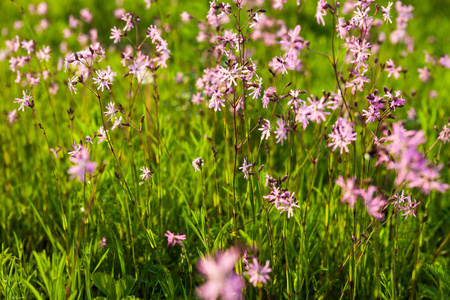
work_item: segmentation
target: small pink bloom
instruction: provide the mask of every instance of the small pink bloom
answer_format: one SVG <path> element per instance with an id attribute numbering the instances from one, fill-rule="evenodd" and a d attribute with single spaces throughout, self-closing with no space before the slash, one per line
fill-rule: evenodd
<path id="1" fill-rule="evenodd" d="M 166 234 L 165 235 L 168 239 L 168 244 L 166 245 L 170 246 L 171 245 L 172 247 L 176 245 L 176 244 L 180 244 L 180 246 L 183 246 L 182 241 L 185 240 L 186 240 L 186 235 L 179 235 L 181 234 L 176 235 L 168 230 Z"/>

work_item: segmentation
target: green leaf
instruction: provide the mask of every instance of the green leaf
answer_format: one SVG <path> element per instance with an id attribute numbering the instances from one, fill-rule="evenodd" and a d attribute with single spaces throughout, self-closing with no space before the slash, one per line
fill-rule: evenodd
<path id="1" fill-rule="evenodd" d="M 121 299 L 128 296 L 130 294 L 132 289 L 136 282 L 134 278 L 128 275 L 127 275 L 122 278 L 116 283 L 116 289 L 117 299 Z"/>
<path id="2" fill-rule="evenodd" d="M 213 245 L 213 251 L 216 252 L 214 251 L 218 250 L 223 234 L 224 234 L 231 223 L 231 221 L 227 222 L 219 232 L 220 233 L 218 233 Z"/>
<path id="3" fill-rule="evenodd" d="M 95 273 L 92 277 L 94 285 L 102 292 L 106 295 L 108 299 L 118 299 L 116 293 L 116 287 L 114 279 L 109 275 L 104 273 L 98 272 L 100 273 Z"/>

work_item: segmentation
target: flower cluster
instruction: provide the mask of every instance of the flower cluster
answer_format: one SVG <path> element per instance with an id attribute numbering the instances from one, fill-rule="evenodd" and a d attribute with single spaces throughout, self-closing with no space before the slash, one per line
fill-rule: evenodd
<path id="1" fill-rule="evenodd" d="M 280 213 L 287 212 L 287 216 L 288 218 L 292 217 L 294 212 L 294 208 L 299 208 L 298 201 L 294 196 L 295 193 L 292 193 L 285 189 L 281 189 L 281 188 L 276 186 L 276 182 L 271 181 L 272 185 L 270 187 L 270 194 L 262 198 L 267 199 L 269 203 L 273 203 L 278 210 L 281 210 Z"/>
<path id="2" fill-rule="evenodd" d="M 354 209 L 357 199 L 361 198 L 364 206 L 366 207 L 368 213 L 372 216 L 378 219 L 382 219 L 384 215 L 382 212 L 387 202 L 384 197 L 380 192 L 378 195 L 374 196 L 375 192 L 378 190 L 376 186 L 370 185 L 368 186 L 367 190 L 357 188 L 355 183 L 357 179 L 353 178 L 347 178 L 346 180 L 341 176 L 339 176 L 335 183 L 342 188 L 342 195 L 341 202 L 347 202 L 352 209 Z"/>

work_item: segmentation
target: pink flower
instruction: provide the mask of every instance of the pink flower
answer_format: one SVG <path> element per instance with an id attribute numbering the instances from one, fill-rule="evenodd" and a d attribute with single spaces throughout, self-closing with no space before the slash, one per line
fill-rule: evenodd
<path id="1" fill-rule="evenodd" d="M 440 66 L 444 67 L 445 68 L 450 69 L 450 57 L 446 54 L 440 58 L 439 61 Z"/>
<path id="2" fill-rule="evenodd" d="M 383 14 L 383 18 L 385 22 L 392 23 L 392 21 L 390 17 L 390 11 L 393 3 L 391 2 L 389 2 L 387 7 L 386 8 L 382 6 L 382 10 L 381 10 Z"/>
<path id="3" fill-rule="evenodd" d="M 151 5 L 151 0 L 144 0 L 144 2 L 146 5 L 146 10 L 150 9 Z"/>
<path id="4" fill-rule="evenodd" d="M 195 172 L 200 171 L 202 169 L 203 163 L 203 159 L 202 161 L 201 157 L 197 157 L 192 163 L 192 167 L 193 167 Z"/>
<path id="5" fill-rule="evenodd" d="M 442 141 L 444 143 L 448 142 L 450 138 L 450 124 L 446 125 L 444 125 L 443 129 L 440 133 L 438 139 Z"/>
<path id="6" fill-rule="evenodd" d="M 28 40 L 24 40 L 21 42 L 22 48 L 26 50 L 29 56 L 33 51 L 34 53 L 35 42 L 33 40 L 27 41 Z"/>
<path id="7" fill-rule="evenodd" d="M 281 10 L 283 9 L 283 4 L 287 2 L 287 0 L 273 0 L 273 2 L 272 6 L 274 9 Z"/>
<path id="8" fill-rule="evenodd" d="M 406 198 L 408 201 L 409 202 L 405 204 L 407 205 L 403 207 L 400 207 L 400 210 L 404 211 L 404 215 L 403 213 L 402 216 L 406 216 L 405 219 L 407 219 L 409 215 L 410 216 L 416 217 L 416 215 L 415 208 L 422 202 L 416 202 L 418 201 L 414 199 L 414 202 L 411 201 L 411 196 L 409 196 Z"/>
<path id="9" fill-rule="evenodd" d="M 164 235 L 168 238 L 168 242 L 167 246 L 169 246 L 171 245 L 172 247 L 176 245 L 176 244 L 180 244 L 180 246 L 183 246 L 182 241 L 185 240 L 186 240 L 186 235 L 176 235 L 168 230 L 166 234 Z"/>
<path id="10" fill-rule="evenodd" d="M 393 74 L 393 77 L 396 79 L 398 79 L 400 75 L 400 71 L 402 71 L 402 67 L 400 66 L 396 68 L 395 67 L 394 63 L 392 59 L 391 59 L 386 62 L 386 66 L 385 71 L 389 72 L 388 77 L 391 77 Z"/>
<path id="11" fill-rule="evenodd" d="M 317 20 L 317 23 L 320 24 L 322 23 L 322 26 L 325 26 L 325 22 L 323 18 L 327 13 L 326 11 L 327 3 L 327 2 L 323 0 L 319 0 L 317 4 L 316 12 L 315 16 Z"/>
<path id="12" fill-rule="evenodd" d="M 19 103 L 20 105 L 19 109 L 18 110 L 24 111 L 24 107 L 28 107 L 30 104 L 30 99 L 32 102 L 32 98 L 31 95 L 27 95 L 27 91 L 23 90 L 23 97 L 21 98 L 15 98 L 16 102 L 15 100 L 14 103 Z"/>
<path id="13" fill-rule="evenodd" d="M 84 147 L 80 144 L 76 144 L 76 143 L 74 140 L 72 147 L 73 147 L 73 151 L 68 152 L 68 154 L 72 157 L 76 157 L 80 155 L 81 155 L 81 151 L 83 148 Z"/>
<path id="14" fill-rule="evenodd" d="M 99 137 L 99 139 L 98 143 L 100 143 L 106 140 L 107 140 L 107 136 L 106 132 L 108 132 L 108 130 L 105 131 L 104 127 L 103 126 L 98 130 L 97 137 Z"/>
<path id="15" fill-rule="evenodd" d="M 179 16 L 181 16 L 181 20 L 186 23 L 190 22 L 190 20 L 192 17 L 190 14 L 185 11 Z"/>
<path id="16" fill-rule="evenodd" d="M 344 182 L 344 178 L 340 175 L 336 181 L 335 182 L 336 184 L 342 188 L 342 193 L 341 202 L 347 202 L 352 209 L 354 208 L 357 198 L 358 194 L 358 190 L 356 187 L 355 183 L 356 179 L 354 177 L 352 178 L 347 178 Z"/>
<path id="17" fill-rule="evenodd" d="M 287 211 L 288 213 L 287 218 L 291 218 L 293 216 L 294 208 L 299 208 L 298 201 L 294 196 L 295 193 L 292 193 L 288 191 L 284 191 L 286 192 L 282 193 L 281 199 L 278 199 L 278 204 L 277 202 L 276 207 L 279 211 L 281 209 L 280 214 Z"/>
<path id="18" fill-rule="evenodd" d="M 72 94 L 76 94 L 77 90 L 75 86 L 78 82 L 78 76 L 76 75 L 74 76 L 73 77 L 68 79 L 68 85 L 69 89 Z"/>
<path id="19" fill-rule="evenodd" d="M 133 14 L 129 13 L 125 13 L 124 15 L 123 13 L 121 20 L 125 21 L 126 23 L 125 28 L 124 26 L 123 31 L 129 31 L 133 28 L 134 28 L 133 22 L 132 17 L 133 19 Z"/>
<path id="20" fill-rule="evenodd" d="M 212 96 L 212 97 L 209 102 L 209 108 L 214 108 L 214 111 L 221 111 L 220 106 L 225 107 L 225 103 L 224 105 L 225 100 L 221 97 L 223 97 L 223 93 L 219 91 L 216 91 Z"/>
<path id="21" fill-rule="evenodd" d="M 8 112 L 8 115 L 7 116 L 9 125 L 11 125 L 15 122 L 17 121 L 17 110 L 15 109 L 12 111 Z"/>
<path id="22" fill-rule="evenodd" d="M 92 14 L 88 8 L 84 8 L 80 10 L 80 16 L 82 20 L 89 24 L 91 23 L 93 18 Z"/>
<path id="23" fill-rule="evenodd" d="M 107 245 L 106 241 L 107 241 L 105 237 L 103 237 L 99 244 L 100 249 L 101 248 Z"/>
<path id="24" fill-rule="evenodd" d="M 382 219 L 383 217 L 382 209 L 387 203 L 387 201 L 383 199 L 383 195 L 379 194 L 375 197 L 373 195 L 377 190 L 378 189 L 374 186 L 369 186 L 367 190 L 360 190 L 359 193 L 367 210 L 370 215 L 378 219 Z"/>
<path id="25" fill-rule="evenodd" d="M 115 113 L 119 110 L 115 109 L 115 104 L 114 102 L 110 102 L 106 107 L 106 111 L 103 113 L 108 117 L 108 121 L 112 121 L 111 120 L 114 115 L 115 118 Z"/>
<path id="26" fill-rule="evenodd" d="M 236 261 L 239 259 L 239 251 L 233 248 L 225 252 L 218 253 L 215 258 L 207 256 L 199 261 L 197 265 L 198 270 L 205 276 L 207 280 L 205 284 L 201 285 L 198 289 L 197 296 L 203 299 L 209 299 L 214 300 L 220 297 L 226 299 L 241 299 L 241 292 L 244 287 L 244 282 L 241 276 L 237 275 L 234 270 Z"/>
<path id="27" fill-rule="evenodd" d="M 336 123 L 332 127 L 332 132 L 328 135 L 332 140 L 332 142 L 328 143 L 328 147 L 333 146 L 332 151 L 335 151 L 339 146 L 341 155 L 344 149 L 346 153 L 349 152 L 348 146 L 354 141 L 356 141 L 356 133 L 353 129 L 353 123 L 350 123 L 343 118 L 339 118 Z"/>
<path id="28" fill-rule="evenodd" d="M 113 43 L 115 44 L 119 42 L 120 42 L 121 37 L 124 35 L 121 30 L 122 29 L 117 29 L 115 25 L 114 28 L 111 29 L 111 35 L 110 39 L 114 39 Z"/>
<path id="29" fill-rule="evenodd" d="M 270 262 L 268 259 L 263 267 L 262 268 L 259 264 L 257 259 L 253 257 L 253 263 L 249 265 L 249 269 L 245 274 L 250 276 L 249 282 L 251 283 L 256 287 L 258 283 L 266 284 L 267 280 L 271 280 L 271 279 L 268 274 L 273 270 L 269 267 Z"/>
<path id="30" fill-rule="evenodd" d="M 152 178 L 152 171 L 147 168 L 148 167 L 144 167 L 140 169 L 142 172 L 141 176 L 140 176 L 142 180 L 147 180 L 151 178 Z"/>
<path id="31" fill-rule="evenodd" d="M 263 120 L 267 123 L 266 124 L 262 124 L 261 128 L 257 129 L 261 131 L 262 131 L 261 139 L 263 140 L 265 138 L 267 141 L 270 136 L 271 124 L 269 120 L 265 119 Z"/>
<path id="32" fill-rule="evenodd" d="M 242 167 L 238 168 L 241 169 L 244 174 L 244 178 L 248 179 L 250 174 L 249 172 L 251 171 L 252 163 L 248 164 L 247 165 L 247 160 L 248 159 L 244 158 L 244 162 Z"/>
<path id="33" fill-rule="evenodd" d="M 287 135 L 286 135 L 288 131 L 288 127 L 287 127 L 285 122 L 284 122 L 283 118 L 279 118 L 277 121 L 277 129 L 274 133 L 276 134 L 276 139 L 277 139 L 276 143 L 280 143 L 280 141 L 282 146 L 285 139 L 286 141 L 287 139 Z"/>
<path id="34" fill-rule="evenodd" d="M 428 82 L 428 81 L 430 77 L 430 73 L 427 67 L 426 66 L 423 68 L 419 68 L 417 71 L 419 72 L 419 76 L 418 76 L 420 80 L 424 83 Z"/>
<path id="35" fill-rule="evenodd" d="M 37 58 L 41 61 L 46 60 L 44 61 L 49 61 L 50 57 L 51 49 L 49 46 L 46 46 L 44 45 L 41 50 L 39 50 L 36 54 L 36 58 Z"/>
<path id="36" fill-rule="evenodd" d="M 196 92 L 198 93 L 192 95 L 192 99 L 191 100 L 193 104 L 199 105 L 204 102 L 204 98 L 203 95 L 202 97 L 200 92 Z"/>
<path id="37" fill-rule="evenodd" d="M 79 178 L 77 179 L 81 182 L 85 182 L 85 175 L 87 174 L 94 173 L 98 163 L 89 161 L 89 157 L 88 150 L 84 147 L 83 147 L 80 152 L 77 156 L 70 157 L 70 161 L 75 164 L 68 169 L 68 174 L 71 174 L 70 179 Z"/>
<path id="38" fill-rule="evenodd" d="M 93 78 L 93 81 L 96 85 L 97 83 L 97 90 L 100 90 L 101 87 L 102 93 L 105 87 L 109 90 L 110 89 L 109 85 L 111 85 L 111 76 L 109 72 L 104 70 L 96 70 L 97 78 Z"/>

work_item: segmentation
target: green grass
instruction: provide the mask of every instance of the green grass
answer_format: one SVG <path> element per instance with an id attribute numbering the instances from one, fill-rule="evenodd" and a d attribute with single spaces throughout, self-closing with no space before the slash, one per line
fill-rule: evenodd
<path id="1" fill-rule="evenodd" d="M 158 69 L 155 85 L 137 87 L 131 76 L 121 77 L 127 71 L 120 63 L 123 46 L 112 46 L 109 29 L 123 24 L 113 17 L 114 1 L 68 1 L 48 1 L 50 29 L 40 34 L 33 29 L 41 17 L 27 13 L 27 1 L 2 1 L 0 27 L 10 29 L 0 42 L 18 35 L 54 49 L 51 61 L 40 66 L 35 59 L 28 69 L 48 68 L 52 73 L 51 80 L 60 86 L 56 96 L 49 95 L 44 80 L 31 91 L 42 127 L 30 108 L 18 113 L 18 122 L 10 126 L 5 115 L 18 106 L 12 101 L 21 95 L 24 88 L 14 83 L 15 75 L 8 68 L 8 61 L 0 61 L 0 109 L 2 113 L 0 129 L 0 241 L 1 245 L 0 294 L 2 299 L 124 299 L 188 299 L 196 297 L 196 288 L 205 282 L 195 267 L 200 258 L 237 245 L 258 258 L 260 263 L 270 260 L 272 280 L 266 285 L 255 288 L 247 283 L 243 298 L 256 299 L 393 299 L 416 299 L 445 299 L 450 296 L 449 249 L 450 216 L 449 193 L 432 192 L 427 196 L 416 189 L 411 189 L 413 198 L 421 201 L 416 218 L 397 218 L 392 206 L 387 208 L 383 222 L 372 218 L 360 201 L 353 210 L 340 202 L 341 190 L 334 182 L 339 175 L 361 174 L 365 151 L 361 136 L 370 137 L 369 129 L 357 124 L 358 139 L 348 155 L 340 155 L 326 146 L 325 138 L 337 116 L 337 111 L 323 124 L 310 124 L 306 130 L 298 129 L 300 139 L 291 132 L 283 147 L 276 143 L 273 135 L 267 143 L 260 141 L 260 131 L 255 131 L 238 151 L 237 168 L 246 158 L 257 163 L 248 181 L 238 169 L 234 186 L 235 149 L 233 117 L 228 106 L 217 113 L 205 106 L 191 105 L 191 95 L 196 92 L 195 83 L 206 67 L 215 66 L 206 45 L 197 43 L 198 21 L 204 20 L 208 9 L 208 1 L 158 1 L 146 12 L 144 1 L 124 1 L 125 10 L 137 12 L 141 19 L 139 31 L 143 34 L 149 24 L 166 25 L 172 30 L 162 33 L 173 53 L 166 69 Z M 410 107 L 416 108 L 417 118 L 404 123 L 407 129 L 424 130 L 428 142 L 419 150 L 425 152 L 438 137 L 434 124 L 440 129 L 447 124 L 450 111 L 448 103 L 450 70 L 434 67 L 429 84 L 419 82 L 417 70 L 425 65 L 423 49 L 438 56 L 450 53 L 448 30 L 450 19 L 445 13 L 446 1 L 411 2 L 415 7 L 407 32 L 415 38 L 415 51 L 406 57 L 400 56 L 405 46 L 381 45 L 379 63 L 392 58 L 409 71 L 397 81 L 383 73 L 376 87 L 381 91 L 383 86 L 402 90 L 408 104 L 394 113 L 398 120 L 404 120 Z M 95 174 L 86 184 L 70 180 L 67 171 L 71 165 L 68 153 L 72 144 L 94 134 L 103 125 L 98 99 L 79 83 L 76 96 L 69 93 L 66 82 L 72 74 L 57 70 L 60 42 L 70 14 L 77 16 L 82 7 L 88 7 L 95 15 L 92 25 L 85 24 L 78 31 L 88 33 L 91 26 L 98 29 L 99 40 L 106 49 L 106 60 L 99 63 L 99 69 L 110 65 L 117 74 L 111 93 L 105 91 L 101 98 L 103 108 L 111 101 L 122 105 L 135 123 L 142 126 L 142 134 L 129 127 L 117 128 L 110 136 L 117 161 L 106 143 L 94 143 L 90 150 L 91 160 L 99 163 Z M 304 70 L 273 79 L 266 64 L 273 57 L 283 54 L 278 45 L 267 47 L 251 40 L 250 47 L 265 89 L 273 84 L 279 92 L 290 81 L 293 88 L 320 96 L 323 90 L 334 91 L 336 83 L 330 61 L 321 55 L 303 50 Z M 267 15 L 284 20 L 288 28 L 302 25 L 301 36 L 310 41 L 310 49 L 331 56 L 331 15 L 326 17 L 327 27 L 318 26 L 314 17 L 316 2 L 303 0 L 304 6 L 299 15 L 294 1 L 290 1 L 281 12 L 268 9 Z M 297 195 L 300 207 L 289 220 L 262 198 L 268 194 L 263 173 L 279 178 L 290 175 L 282 185 Z M 271 102 L 270 110 L 263 109 L 261 103 L 247 98 L 245 114 L 237 117 L 238 145 L 257 124 L 260 116 L 270 119 L 274 128 L 276 117 L 271 111 L 281 114 L 282 110 Z M 392 194 L 395 172 L 375 168 L 372 163 L 371 174 L 359 179 L 371 179 L 388 197 Z M 450 182 L 448 144 L 438 145 L 426 155 L 432 162 L 445 164 L 441 174 L 443 182 Z M 187 235 L 184 247 L 167 247 L 166 230 Z M 361 110 L 365 103 L 366 92 L 347 95 Z M 139 169 L 148 165 L 155 171 L 151 180 L 142 182 Z M 205 160 L 202 172 L 194 172 L 191 163 L 197 156 Z M 82 50 L 74 35 L 66 41 L 71 52 Z M 184 10 L 196 17 L 190 24 L 180 23 L 180 15 Z M 24 25 L 17 33 L 11 26 L 16 19 L 24 20 Z M 177 72 L 184 72 L 185 82 L 179 84 L 174 81 Z M 429 99 L 429 90 L 437 90 L 438 99 Z M 239 260 L 235 265 L 238 273 L 246 271 Z M 61 149 L 56 160 L 48 148 Z M 104 236 L 108 245 L 100 248 L 99 243 Z M 143 49 L 150 54 L 153 48 L 150 44 Z M 383 25 L 385 30 L 392 30 L 395 25 Z M 73 122 L 67 112 L 74 109 Z M 340 50 L 340 63 L 346 51 Z M 316 164 L 311 162 L 310 155 L 318 160 Z"/>

